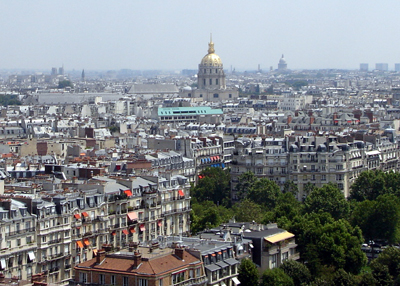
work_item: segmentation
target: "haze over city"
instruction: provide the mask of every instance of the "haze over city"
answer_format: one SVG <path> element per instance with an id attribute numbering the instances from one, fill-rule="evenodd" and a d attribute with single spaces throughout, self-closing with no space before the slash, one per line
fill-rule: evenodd
<path id="1" fill-rule="evenodd" d="M 207 53 L 207 43 L 212 32 L 216 51 L 221 57 L 227 69 L 232 67 L 238 70 L 255 69 L 260 65 L 264 71 L 275 65 L 283 53 L 291 69 L 310 69 L 331 68 L 356 69 L 361 62 L 372 64 L 379 62 L 389 62 L 389 69 L 393 69 L 394 63 L 400 62 L 399 41 L 392 31 L 399 26 L 400 19 L 397 15 L 400 3 L 395 1 L 265 1 L 111 1 L 43 1 L 0 1 L 0 22 L 1 28 L 0 69 L 46 69 L 64 64 L 67 69 L 196 69 L 200 58 Z"/>

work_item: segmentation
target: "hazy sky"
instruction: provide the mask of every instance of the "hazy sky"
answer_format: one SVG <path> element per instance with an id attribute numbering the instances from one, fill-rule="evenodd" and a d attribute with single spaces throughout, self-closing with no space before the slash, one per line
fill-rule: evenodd
<path id="1" fill-rule="evenodd" d="M 61 1 L 57 0 L 0 0 L 0 69 L 48 69 L 64 65 L 66 70 L 79 69 L 197 69 L 200 60 L 207 52 L 210 31 L 213 35 L 216 52 L 221 58 L 226 69 L 234 66 L 237 70 L 256 69 L 259 63 L 262 69 L 275 68 L 283 52 L 291 69 L 332 68 L 357 69 L 361 62 L 369 63 L 371 68 L 378 62 L 387 62 L 392 70 L 395 63 L 400 63 L 400 39 L 398 32 L 400 25 L 400 1 L 350 0 L 249 0 L 245 1 L 171 0 L 128 0 L 124 1 L 82 0 Z"/>

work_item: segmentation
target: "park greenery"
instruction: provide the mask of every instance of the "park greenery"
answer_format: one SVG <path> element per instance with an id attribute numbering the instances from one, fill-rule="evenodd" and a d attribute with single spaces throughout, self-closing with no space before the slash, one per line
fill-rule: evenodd
<path id="1" fill-rule="evenodd" d="M 305 199 L 301 202 L 296 199 L 298 190 L 295 182 L 287 181 L 282 190 L 275 182 L 264 178 L 259 178 L 249 171 L 241 175 L 236 185 L 232 186 L 229 171 L 218 168 L 207 168 L 201 172 L 197 185 L 191 187 L 192 204 L 191 221 L 192 233 L 215 227 L 233 218 L 237 221 L 253 221 L 265 224 L 276 221 L 278 226 L 295 234 L 297 247 L 301 257 L 299 261 L 287 261 L 279 268 L 265 271 L 260 277 L 251 261 L 243 261 L 239 269 L 239 279 L 243 285 L 287 285 L 400 285 L 400 249 L 396 248 L 400 241 L 400 173 L 376 171 L 368 171 L 361 173 L 352 186 L 350 196 L 347 200 L 341 191 L 335 184 L 329 183 L 320 188 L 307 183 Z M 385 241 L 389 246 L 370 264 L 361 249 L 362 244 L 371 241 Z M 234 187 L 239 195 L 239 201 L 233 204 L 230 198 L 230 189 Z"/>
<path id="2" fill-rule="evenodd" d="M 7 94 L 3 95 L 0 95 L 0 105 L 3 106 L 16 105 L 20 105 L 23 103 L 19 100 L 18 95 L 11 94 L 13 95 Z"/>

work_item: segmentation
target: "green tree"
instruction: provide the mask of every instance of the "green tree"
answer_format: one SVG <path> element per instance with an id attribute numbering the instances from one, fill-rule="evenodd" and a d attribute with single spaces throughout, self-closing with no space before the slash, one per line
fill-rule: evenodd
<path id="1" fill-rule="evenodd" d="M 203 178 L 198 181 L 197 185 L 191 188 L 191 194 L 195 201 L 200 202 L 209 201 L 213 201 L 217 205 L 221 204 L 226 206 L 230 206 L 230 175 L 229 171 L 221 168 L 207 168 L 200 173 Z"/>
<path id="2" fill-rule="evenodd" d="M 298 193 L 298 188 L 296 184 L 291 180 L 289 180 L 285 182 L 284 185 L 283 193 L 291 193 L 296 197 Z"/>
<path id="3" fill-rule="evenodd" d="M 308 268 L 303 264 L 297 261 L 293 260 L 286 260 L 280 267 L 288 276 L 292 278 L 294 285 L 298 285 L 307 284 L 311 281 L 311 274 Z"/>
<path id="4" fill-rule="evenodd" d="M 249 190 L 258 179 L 254 174 L 253 172 L 249 171 L 247 171 L 239 176 L 238 181 L 238 182 L 235 187 L 235 190 L 237 193 L 240 201 L 246 197 Z"/>
<path id="5" fill-rule="evenodd" d="M 390 275 L 394 278 L 399 276 L 400 274 L 400 249 L 399 249 L 395 247 L 389 247 L 383 251 L 378 257 L 371 262 L 371 268 L 373 269 L 378 268 L 377 265 L 378 263 L 387 267 Z"/>
<path id="6" fill-rule="evenodd" d="M 243 286 L 254 286 L 258 285 L 259 279 L 258 269 L 257 268 L 255 264 L 249 259 L 243 259 L 240 264 L 238 270 L 238 278 L 241 283 L 240 285 Z"/>
<path id="7" fill-rule="evenodd" d="M 375 201 L 366 200 L 356 204 L 352 213 L 351 220 L 353 225 L 358 225 L 361 229 L 366 240 L 383 239 L 387 240 L 390 243 L 396 243 L 400 242 L 400 205 L 399 200 L 394 194 L 387 194 L 379 196 Z"/>
<path id="8" fill-rule="evenodd" d="M 73 85 L 71 81 L 69 80 L 61 80 L 60 82 L 59 80 L 58 87 L 58 88 L 62 88 L 69 87 L 73 88 Z"/>
<path id="9" fill-rule="evenodd" d="M 334 219 L 338 219 L 343 218 L 348 216 L 350 211 L 350 204 L 346 200 L 344 196 L 340 190 L 333 184 L 329 183 L 320 188 L 316 188 L 307 198 L 305 201 L 305 211 L 309 213 L 314 212 L 327 212 L 331 214 Z"/>
<path id="10" fill-rule="evenodd" d="M 235 204 L 233 208 L 234 212 L 235 219 L 238 221 L 245 222 L 250 222 L 254 221 L 260 223 L 263 219 L 263 215 L 264 213 L 260 205 L 257 204 L 247 199 L 243 199 L 240 203 Z"/>
<path id="11" fill-rule="evenodd" d="M 273 269 L 269 269 L 265 270 L 263 274 L 262 274 L 260 286 L 269 286 L 273 285 L 286 286 L 293 286 L 295 285 L 291 277 L 290 277 L 280 268 L 277 268 Z"/>
<path id="12" fill-rule="evenodd" d="M 2 106 L 17 105 L 21 105 L 22 103 L 19 99 L 17 95 L 11 95 L 5 94 L 7 95 L 0 95 L 0 105 Z"/>
<path id="13" fill-rule="evenodd" d="M 368 272 L 367 273 L 363 273 L 359 278 L 358 286 L 376 286 L 378 285 L 378 281 L 375 278 L 372 273 Z"/>
<path id="14" fill-rule="evenodd" d="M 373 276 L 376 280 L 378 285 L 382 285 L 384 286 L 389 285 L 393 285 L 393 276 L 392 278 L 389 272 L 388 266 L 380 263 L 374 263 L 374 261 L 371 262 L 371 267 Z"/>
<path id="15" fill-rule="evenodd" d="M 281 193 L 279 186 L 273 181 L 266 178 L 261 178 L 254 183 L 250 189 L 248 193 L 247 198 L 256 203 L 265 207 L 272 210 L 275 206 L 278 198 Z"/>
<path id="16" fill-rule="evenodd" d="M 334 286 L 353 286 L 357 285 L 357 282 L 355 278 L 352 274 L 348 273 L 342 269 L 339 269 L 339 270 L 335 272 L 332 281 Z"/>
<path id="17" fill-rule="evenodd" d="M 322 269 L 332 267 L 336 270 L 342 268 L 346 271 L 356 275 L 366 263 L 366 256 L 361 250 L 360 246 L 363 241 L 361 230 L 357 227 L 352 227 L 348 221 L 343 219 L 336 221 L 327 213 L 310 213 L 295 218 L 290 226 L 289 230 L 296 235 L 296 240 L 300 253 L 300 257 L 307 262 L 308 267 L 313 274 L 321 273 Z"/>
<path id="18" fill-rule="evenodd" d="M 384 194 L 393 193 L 393 192 L 397 193 L 400 185 L 400 173 L 385 173 L 380 170 L 371 170 L 369 171 L 365 171 L 360 174 L 352 185 L 351 187 L 350 198 L 358 201 L 369 200 L 375 200 L 379 196 Z"/>

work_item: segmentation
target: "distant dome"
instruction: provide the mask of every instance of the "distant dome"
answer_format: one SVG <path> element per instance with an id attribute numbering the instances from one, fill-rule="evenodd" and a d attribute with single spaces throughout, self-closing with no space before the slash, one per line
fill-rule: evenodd
<path id="1" fill-rule="evenodd" d="M 286 64 L 286 61 L 283 54 L 279 61 L 279 64 Z"/>
<path id="2" fill-rule="evenodd" d="M 211 41 L 209 44 L 208 54 L 203 57 L 200 64 L 203 66 L 221 66 L 222 64 L 222 62 L 219 56 L 215 54 L 214 43 Z"/>

